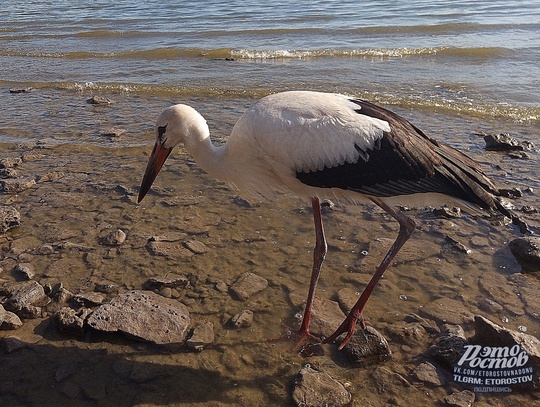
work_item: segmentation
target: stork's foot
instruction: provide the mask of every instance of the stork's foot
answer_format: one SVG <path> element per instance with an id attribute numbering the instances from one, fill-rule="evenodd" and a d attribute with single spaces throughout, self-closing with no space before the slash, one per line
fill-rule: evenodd
<path id="1" fill-rule="evenodd" d="M 322 354 L 321 342 L 320 338 L 312 334 L 308 330 L 298 329 L 299 330 L 290 329 L 284 334 L 276 338 L 270 339 L 270 341 L 281 341 L 285 340 L 289 341 L 293 341 L 295 344 L 291 350 L 304 356 L 313 356 Z"/>
<path id="2" fill-rule="evenodd" d="M 343 349 L 347 344 L 350 340 L 354 333 L 356 324 L 359 321 L 361 327 L 365 330 L 366 326 L 362 314 L 359 314 L 357 317 L 352 311 L 337 329 L 334 333 L 322 341 L 323 344 L 331 343 L 337 340 L 339 336 L 345 333 L 346 335 L 345 337 L 338 347 L 339 350 Z"/>

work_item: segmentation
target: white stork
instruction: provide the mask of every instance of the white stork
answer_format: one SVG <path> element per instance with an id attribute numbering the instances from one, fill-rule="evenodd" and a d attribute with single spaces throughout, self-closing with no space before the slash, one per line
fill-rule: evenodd
<path id="1" fill-rule="evenodd" d="M 398 221 L 400 226 L 398 236 L 349 314 L 336 331 L 322 342 L 329 343 L 345 333 L 340 349 L 351 339 L 358 319 L 365 328 L 362 312 L 373 290 L 394 257 L 416 228 L 413 220 L 392 208 L 391 197 L 427 193 L 441 194 L 453 198 L 450 202 L 464 203 L 466 207 L 476 206 L 491 212 L 499 212 L 512 219 L 524 233 L 528 226 L 500 203 L 498 189 L 483 173 L 478 163 L 456 150 L 427 136 L 411 123 L 394 113 L 371 103 L 350 96 L 306 91 L 291 91 L 271 95 L 260 99 L 240 117 L 225 145 L 215 146 L 211 142 L 209 129 L 204 118 L 190 106 L 179 104 L 168 108 L 159 116 L 156 126 L 157 139 L 150 157 L 139 192 L 138 201 L 143 199 L 173 148 L 182 143 L 201 168 L 211 175 L 233 184 L 239 189 L 267 197 L 272 196 L 272 191 L 288 189 L 301 197 L 310 198 L 313 209 L 316 237 L 312 275 L 303 320 L 298 333 L 304 342 L 308 337 L 311 309 L 320 272 L 327 248 L 321 216 L 320 198 L 346 198 L 354 203 L 367 197 Z"/>

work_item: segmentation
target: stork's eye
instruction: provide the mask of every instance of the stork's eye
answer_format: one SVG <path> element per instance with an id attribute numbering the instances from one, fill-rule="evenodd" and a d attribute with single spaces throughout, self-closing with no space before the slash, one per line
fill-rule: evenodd
<path id="1" fill-rule="evenodd" d="M 167 125 L 163 126 L 160 126 L 157 128 L 158 132 L 158 136 L 160 140 L 163 139 L 163 136 L 166 131 Z"/>

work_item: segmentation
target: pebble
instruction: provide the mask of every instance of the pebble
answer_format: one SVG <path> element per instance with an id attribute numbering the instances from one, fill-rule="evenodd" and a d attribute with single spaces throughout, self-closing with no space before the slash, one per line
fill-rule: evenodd
<path id="1" fill-rule="evenodd" d="M 0 186 L 4 193 L 16 194 L 26 190 L 35 187 L 36 183 L 35 179 L 31 178 L 16 178 L 14 179 L 8 179 L 0 180 Z"/>
<path id="2" fill-rule="evenodd" d="M 47 305 L 50 301 L 49 297 L 45 294 L 44 288 L 36 281 L 29 281 L 23 283 L 17 284 L 3 305 L 6 310 L 16 313 L 19 317 L 26 318 L 36 318 L 41 317 L 42 311 L 41 307 Z"/>
<path id="3" fill-rule="evenodd" d="M 412 372 L 414 379 L 426 383 L 433 386 L 441 386 L 444 384 L 444 380 L 442 374 L 439 374 L 436 367 L 432 364 L 428 362 L 425 362 L 418 365 Z"/>
<path id="4" fill-rule="evenodd" d="M 540 271 L 540 237 L 521 237 L 510 241 L 509 246 L 513 255 L 522 267 L 524 272 L 535 272 Z"/>
<path id="5" fill-rule="evenodd" d="M 231 294 L 235 299 L 239 300 L 244 301 L 253 295 L 267 288 L 268 286 L 268 281 L 262 277 L 250 272 L 247 272 L 242 275 L 230 286 L 229 290 Z"/>
<path id="6" fill-rule="evenodd" d="M 22 162 L 22 158 L 16 157 L 18 158 L 6 158 L 0 159 L 0 169 L 3 168 L 12 168 L 21 165 L 23 161 Z"/>
<path id="7" fill-rule="evenodd" d="M 294 401 L 297 406 L 307 407 L 324 406 L 343 406 L 352 402 L 352 394 L 346 389 L 344 385 L 339 382 L 326 373 L 309 366 L 304 366 L 299 372 L 295 380 L 293 393 L 292 396 Z"/>
<path id="8" fill-rule="evenodd" d="M 454 407 L 472 407 L 475 400 L 475 395 L 472 391 L 468 390 L 464 390 L 459 392 L 455 392 L 445 397 L 444 401 L 447 406 Z"/>
<path id="9" fill-rule="evenodd" d="M 253 319 L 253 311 L 249 310 L 244 310 L 239 313 L 238 313 L 231 318 L 231 325 L 235 328 L 244 328 L 249 327 L 252 325 Z"/>
<path id="10" fill-rule="evenodd" d="M 365 367 L 374 364 L 383 362 L 391 359 L 392 353 L 389 347 L 388 342 L 385 337 L 372 327 L 367 327 L 364 329 L 358 329 L 352 337 L 349 342 L 342 350 L 343 354 L 347 357 L 348 360 L 358 365 Z"/>
<path id="11" fill-rule="evenodd" d="M 10 206 L 0 206 L 0 234 L 3 234 L 9 230 L 16 227 L 20 226 L 20 213 L 14 208 Z"/>
<path id="12" fill-rule="evenodd" d="M 194 328 L 193 333 L 190 338 L 186 341 L 186 345 L 191 348 L 197 351 L 201 351 L 204 347 L 210 344 L 214 341 L 214 326 L 212 322 L 208 321 L 206 323 L 199 325 Z"/>
<path id="13" fill-rule="evenodd" d="M 15 273 L 20 275 L 26 280 L 31 280 L 35 277 L 35 273 L 32 266 L 30 264 L 26 263 L 20 263 L 15 266 L 14 271 Z"/>
<path id="14" fill-rule="evenodd" d="M 57 327 L 60 332 L 82 337 L 85 335 L 85 322 L 87 317 L 92 313 L 91 309 L 82 307 L 76 310 L 69 307 L 63 307 L 54 314 L 53 319 Z"/>
<path id="15" fill-rule="evenodd" d="M 24 348 L 27 346 L 20 338 L 13 336 L 7 336 L 9 337 L 4 337 L 1 341 L 2 347 L 6 353 L 10 353 Z"/>
<path id="16" fill-rule="evenodd" d="M 88 325 L 94 329 L 106 332 L 122 332 L 141 340 L 157 344 L 184 343 L 190 322 L 189 312 L 186 306 L 175 300 L 165 298 L 150 291 L 131 290 L 114 298 L 107 304 L 102 305 L 93 312 L 88 319 Z"/>
<path id="17" fill-rule="evenodd" d="M 96 95 L 94 96 L 93 96 L 89 99 L 86 101 L 90 104 L 103 105 L 107 105 L 115 102 L 113 100 L 106 97 Z"/>
<path id="18" fill-rule="evenodd" d="M 22 326 L 22 322 L 18 316 L 14 312 L 6 311 L 0 303 L 0 330 L 14 330 L 19 328 Z"/>
<path id="19" fill-rule="evenodd" d="M 102 243 L 105 245 L 110 246 L 119 246 L 123 244 L 125 242 L 126 238 L 126 233 L 120 229 L 118 229 L 109 233 L 102 239 Z"/>
<path id="20" fill-rule="evenodd" d="M 432 355 L 435 359 L 449 367 L 453 368 L 463 353 L 467 342 L 463 328 L 458 325 L 443 325 L 442 332 L 434 344 L 428 350 L 428 354 Z"/>
<path id="21" fill-rule="evenodd" d="M 195 240 L 187 240 L 182 242 L 183 245 L 189 250 L 195 254 L 203 254 L 207 252 L 208 250 L 207 246 L 203 243 L 199 241 Z"/>

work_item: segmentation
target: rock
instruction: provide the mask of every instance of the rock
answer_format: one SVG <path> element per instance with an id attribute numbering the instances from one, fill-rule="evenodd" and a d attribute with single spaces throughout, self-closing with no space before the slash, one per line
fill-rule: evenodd
<path id="1" fill-rule="evenodd" d="M 22 322 L 16 314 L 12 312 L 6 311 L 0 303 L 0 330 L 14 330 L 19 328 L 22 326 Z"/>
<path id="2" fill-rule="evenodd" d="M 8 337 L 4 337 L 1 341 L 2 347 L 6 353 L 10 353 L 14 351 L 22 349 L 26 347 L 26 344 L 19 338 L 14 336 L 10 336 Z"/>
<path id="3" fill-rule="evenodd" d="M 17 157 L 18 158 L 6 158 L 0 159 L 0 168 L 10 168 L 15 167 L 19 165 L 23 162 L 21 158 Z"/>
<path id="4" fill-rule="evenodd" d="M 109 233 L 102 239 L 102 243 L 105 245 L 110 246 L 118 246 L 122 245 L 125 241 L 126 237 L 126 233 L 120 229 L 115 230 Z"/>
<path id="5" fill-rule="evenodd" d="M 60 171 L 53 171 L 55 172 L 51 172 L 41 175 L 38 180 L 39 182 L 43 182 L 54 181 L 58 179 L 63 178 L 65 175 L 66 174 Z"/>
<path id="6" fill-rule="evenodd" d="M 206 253 L 208 249 L 207 248 L 205 244 L 196 240 L 187 240 L 181 243 L 189 250 L 195 254 L 202 254 Z"/>
<path id="7" fill-rule="evenodd" d="M 189 280 L 184 276 L 178 276 L 169 278 L 157 277 L 150 277 L 143 285 L 144 290 L 160 290 L 166 287 L 169 288 L 174 288 L 187 287 L 189 284 Z"/>
<path id="8" fill-rule="evenodd" d="M 534 381 L 537 386 L 540 382 L 540 340 L 533 336 L 521 332 L 510 330 L 495 324 L 482 316 L 476 315 L 474 319 L 475 330 L 475 334 L 470 340 L 471 343 L 480 343 L 485 346 L 513 347 L 515 345 L 519 345 L 527 354 L 529 358 L 529 363 L 533 369 Z"/>
<path id="9" fill-rule="evenodd" d="M 20 214 L 15 208 L 8 206 L 0 206 L 0 234 L 3 234 L 9 230 L 16 227 L 20 226 Z"/>
<path id="10" fill-rule="evenodd" d="M 116 284 L 109 282 L 105 281 L 101 281 L 97 283 L 96 283 L 94 288 L 96 292 L 98 292 L 106 294 L 117 294 L 118 292 L 118 287 Z"/>
<path id="11" fill-rule="evenodd" d="M 352 308 L 359 299 L 360 293 L 350 288 L 341 288 L 336 295 L 336 299 L 340 307 L 344 312 L 348 314 Z"/>
<path id="12" fill-rule="evenodd" d="M 229 289 L 230 292 L 233 297 L 238 300 L 244 301 L 253 295 L 267 288 L 268 286 L 268 281 L 265 279 L 251 272 L 247 272 L 239 277 L 231 286 Z"/>
<path id="13" fill-rule="evenodd" d="M 33 87 L 27 87 L 25 88 L 13 88 L 9 89 L 9 92 L 13 94 L 29 93 L 30 92 L 33 90 Z"/>
<path id="14" fill-rule="evenodd" d="M 326 373 L 315 369 L 309 366 L 305 366 L 299 372 L 294 384 L 294 388 L 292 397 L 297 406 L 307 407 L 314 406 L 341 406 L 349 404 L 352 400 L 351 394 L 343 385 Z"/>
<path id="15" fill-rule="evenodd" d="M 120 295 L 107 304 L 102 305 L 91 314 L 87 322 L 90 327 L 97 330 L 107 332 L 121 332 L 141 340 L 159 344 L 184 343 L 190 322 L 189 312 L 186 306 L 175 300 L 168 299 L 149 291 L 141 291 L 133 290 Z"/>
<path id="16" fill-rule="evenodd" d="M 484 140 L 486 144 L 486 150 L 497 151 L 524 150 L 524 148 L 519 141 L 508 133 L 503 133 L 501 134 L 489 134 L 484 136 Z"/>
<path id="17" fill-rule="evenodd" d="M 12 290 L 10 295 L 4 303 L 4 308 L 9 311 L 16 313 L 19 317 L 28 318 L 36 318 L 41 317 L 42 312 L 41 307 L 47 305 L 50 301 L 49 297 L 45 294 L 44 289 L 40 284 L 35 281 L 30 281 L 19 284 Z"/>
<path id="18" fill-rule="evenodd" d="M 186 342 L 187 346 L 195 350 L 200 351 L 206 346 L 210 344 L 214 341 L 214 326 L 212 322 L 207 322 L 194 328 L 193 333 L 190 338 Z"/>
<path id="19" fill-rule="evenodd" d="M 101 305 L 106 301 L 106 296 L 101 293 L 97 292 L 87 292 L 83 293 L 77 294 L 70 299 L 73 303 L 79 306 L 88 307 L 93 307 Z"/>
<path id="20" fill-rule="evenodd" d="M 20 274 L 25 280 L 30 280 L 34 278 L 35 277 L 35 273 L 32 268 L 30 264 L 26 263 L 20 263 L 15 266 L 14 271 L 16 274 Z"/>
<path id="21" fill-rule="evenodd" d="M 444 384 L 444 380 L 442 375 L 438 372 L 436 367 L 432 364 L 428 362 L 424 362 L 415 368 L 412 373 L 415 380 L 419 381 L 435 386 L 440 386 Z"/>
<path id="22" fill-rule="evenodd" d="M 512 240 L 509 244 L 510 250 L 518 262 L 523 267 L 523 271 L 540 271 L 540 237 L 523 237 Z"/>
<path id="23" fill-rule="evenodd" d="M 310 332 L 314 335 L 328 337 L 337 329 L 344 319 L 345 315 L 341 310 L 337 302 L 322 298 L 315 298 L 313 303 L 310 326 Z M 303 309 L 302 314 L 305 312 Z"/>
<path id="24" fill-rule="evenodd" d="M 109 128 L 105 129 L 100 132 L 100 136 L 105 137 L 116 138 L 122 136 L 126 131 L 125 129 L 117 128 Z"/>
<path id="25" fill-rule="evenodd" d="M 37 184 L 33 178 L 17 178 L 15 179 L 8 179 L 0 180 L 0 186 L 4 193 L 16 194 L 22 192 L 35 186 Z"/>
<path id="26" fill-rule="evenodd" d="M 463 328 L 458 325 L 444 325 L 441 335 L 437 339 L 435 344 L 428 349 L 428 354 L 432 355 L 437 360 L 447 366 L 453 368 L 463 353 L 467 342 Z"/>
<path id="27" fill-rule="evenodd" d="M 452 249 L 462 253 L 468 254 L 472 253 L 472 250 L 462 243 L 455 239 L 450 236 L 446 235 L 445 237 L 445 241 L 449 244 Z"/>
<path id="28" fill-rule="evenodd" d="M 239 313 L 235 315 L 231 318 L 231 325 L 235 328 L 244 328 L 249 327 L 252 325 L 253 319 L 253 311 L 249 310 L 244 310 Z"/>
<path id="29" fill-rule="evenodd" d="M 460 218 L 461 216 L 461 209 L 458 207 L 454 207 L 450 208 L 445 206 L 442 207 L 433 209 L 432 213 L 437 217 L 441 218 Z"/>
<path id="30" fill-rule="evenodd" d="M 78 336 L 81 337 L 85 335 L 85 323 L 86 319 L 92 312 L 92 310 L 88 308 L 80 308 L 76 310 L 68 307 L 63 307 L 55 313 L 53 319 L 56 324 L 58 329 L 60 332 Z"/>
<path id="31" fill-rule="evenodd" d="M 90 104 L 103 105 L 107 105 L 113 103 L 114 103 L 114 101 L 106 97 L 98 96 L 96 95 L 86 101 Z"/>
<path id="32" fill-rule="evenodd" d="M 455 392 L 445 397 L 444 400 L 447 406 L 454 407 L 471 407 L 475 400 L 475 395 L 472 391 L 468 390 L 463 390 L 465 391 Z"/>
<path id="33" fill-rule="evenodd" d="M 17 171 L 15 169 L 11 168 L 1 168 L 0 171 L 0 177 L 3 178 L 16 178 L 18 175 Z"/>
<path id="34" fill-rule="evenodd" d="M 169 257 L 189 258 L 193 256 L 193 252 L 178 244 L 173 242 L 153 240 L 149 239 L 146 246 L 147 249 L 151 254 L 160 256 Z"/>
<path id="35" fill-rule="evenodd" d="M 347 345 L 342 350 L 343 354 L 351 361 L 363 367 L 389 360 L 393 356 L 386 339 L 386 338 L 372 327 L 367 327 L 364 329 L 358 329 L 352 337 Z"/>
<path id="36" fill-rule="evenodd" d="M 464 306 L 462 302 L 452 299 L 443 297 L 431 302 L 422 309 L 422 314 L 428 318 L 439 322 L 457 325 L 468 322 L 472 322 L 474 315 Z"/>

